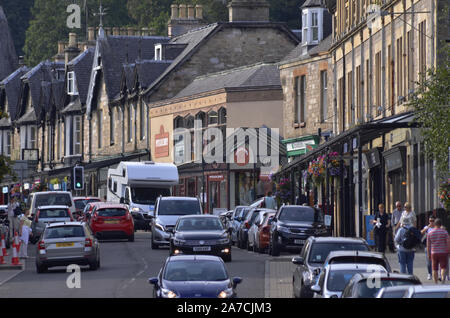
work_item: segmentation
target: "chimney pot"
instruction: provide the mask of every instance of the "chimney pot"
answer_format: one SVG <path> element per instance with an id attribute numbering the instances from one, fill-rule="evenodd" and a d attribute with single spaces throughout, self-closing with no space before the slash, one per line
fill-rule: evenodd
<path id="1" fill-rule="evenodd" d="M 191 4 L 187 6 L 188 10 L 188 19 L 194 19 L 194 5 L 191 5 Z"/>
<path id="2" fill-rule="evenodd" d="M 149 32 L 149 29 L 146 27 L 145 27 L 141 29 L 141 35 L 144 36 L 148 36 Z"/>
<path id="3" fill-rule="evenodd" d="M 90 42 L 95 41 L 95 27 L 88 27 L 88 41 Z"/>
<path id="4" fill-rule="evenodd" d="M 120 35 L 120 28 L 118 27 L 114 27 L 113 30 L 113 35 L 116 36 Z"/>
<path id="5" fill-rule="evenodd" d="M 65 48 L 65 43 L 62 41 L 58 41 L 58 54 L 64 54 Z"/>
<path id="6" fill-rule="evenodd" d="M 187 8 L 186 4 L 180 4 L 179 7 L 179 18 L 184 19 L 186 18 L 186 14 Z"/>
<path id="7" fill-rule="evenodd" d="M 203 6 L 201 5 L 196 5 L 195 10 L 196 8 L 196 19 L 201 20 L 203 19 Z"/>
<path id="8" fill-rule="evenodd" d="M 128 32 L 127 33 L 127 29 L 128 28 L 124 27 L 119 30 L 121 30 L 121 34 L 122 36 L 126 36 Z"/>
<path id="9" fill-rule="evenodd" d="M 105 34 L 108 35 L 106 36 L 112 35 L 111 27 L 104 27 Z"/>
<path id="10" fill-rule="evenodd" d="M 135 29 L 132 27 L 128 27 L 128 36 L 134 36 L 135 34 Z"/>
<path id="11" fill-rule="evenodd" d="M 69 47 L 72 48 L 76 48 L 77 46 L 77 34 L 75 33 L 69 33 Z"/>
<path id="12" fill-rule="evenodd" d="M 171 7 L 171 19 L 174 20 L 174 19 L 178 19 L 179 15 L 178 5 L 174 4 L 172 4 Z"/>

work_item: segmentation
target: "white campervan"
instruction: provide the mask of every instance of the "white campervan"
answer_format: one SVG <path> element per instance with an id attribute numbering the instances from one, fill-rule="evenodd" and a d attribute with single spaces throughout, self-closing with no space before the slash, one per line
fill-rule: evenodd
<path id="1" fill-rule="evenodd" d="M 113 202 L 124 203 L 128 205 L 131 212 L 141 212 L 146 216 L 153 212 L 156 199 L 160 196 L 170 196 L 172 187 L 178 185 L 179 181 L 178 170 L 174 164 L 160 163 L 149 162 L 121 162 L 116 169 L 108 169 L 107 202 Z"/>

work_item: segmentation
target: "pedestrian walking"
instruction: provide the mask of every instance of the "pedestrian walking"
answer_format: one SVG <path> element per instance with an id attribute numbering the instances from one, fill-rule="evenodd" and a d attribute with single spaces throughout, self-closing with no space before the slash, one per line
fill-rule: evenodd
<path id="1" fill-rule="evenodd" d="M 430 258 L 428 257 L 427 246 L 427 236 L 429 232 L 434 229 L 435 225 L 435 218 L 431 215 L 429 218 L 429 223 L 421 230 L 422 238 L 422 243 L 424 244 L 425 248 L 425 253 L 427 268 L 428 274 L 427 279 L 430 280 L 432 279 L 432 266 Z"/>
<path id="2" fill-rule="evenodd" d="M 405 202 L 404 208 L 406 209 L 403 212 L 400 220 L 401 226 L 410 225 L 408 226 L 416 227 L 417 223 L 417 219 L 416 215 L 412 209 L 411 205 L 409 202 Z"/>
<path id="3" fill-rule="evenodd" d="M 25 214 L 23 214 L 20 218 L 20 230 L 19 234 L 21 243 L 20 245 L 19 258 L 28 258 L 27 251 L 28 246 L 29 238 L 32 232 L 31 227 L 31 223 L 32 223 L 28 218 L 30 214 L 30 210 L 26 210 Z"/>
<path id="4" fill-rule="evenodd" d="M 378 252 L 384 253 L 386 248 L 387 231 L 390 226 L 390 220 L 388 214 L 386 213 L 384 204 L 380 203 L 378 206 L 378 210 L 375 214 L 375 219 L 372 221 L 375 226 L 374 229 L 375 239 Z"/>
<path id="5" fill-rule="evenodd" d="M 391 223 L 393 227 L 394 231 L 393 235 L 395 236 L 395 235 L 400 227 L 400 220 L 403 212 L 402 205 L 400 201 L 396 201 L 396 206 L 392 214 Z"/>
<path id="6" fill-rule="evenodd" d="M 9 227 L 9 237 L 11 241 L 14 237 L 14 233 L 19 231 L 19 225 L 20 227 L 18 216 L 16 211 L 18 211 L 19 204 L 15 198 L 11 198 L 7 208 L 8 213 Z"/>
<path id="7" fill-rule="evenodd" d="M 390 225 L 387 229 L 387 246 L 388 246 L 391 253 L 395 253 L 396 251 L 394 241 L 394 231 L 393 229 L 394 227 L 392 223 L 392 214 L 388 212 L 387 213 L 388 217 L 390 221 Z"/>
<path id="8" fill-rule="evenodd" d="M 270 209 L 276 210 L 277 209 L 277 205 L 275 200 L 272 195 L 272 193 L 270 190 L 264 198 L 264 204 L 265 208 Z"/>
<path id="9" fill-rule="evenodd" d="M 446 230 L 441 228 L 442 224 L 441 220 L 437 218 L 434 223 L 435 223 L 435 228 L 427 234 L 427 254 L 429 259 L 432 263 L 432 271 L 433 279 L 436 284 L 438 283 L 438 272 L 440 268 L 440 270 L 443 283 L 445 283 L 447 270 L 448 266 L 448 258 L 450 247 L 450 239 L 448 234 Z"/>
<path id="10" fill-rule="evenodd" d="M 398 230 L 394 239 L 397 248 L 398 258 L 401 273 L 407 273 L 411 275 L 413 274 L 413 268 L 415 253 L 415 247 L 419 241 L 419 237 L 420 233 L 416 233 L 417 229 L 410 225 L 403 225 Z"/>

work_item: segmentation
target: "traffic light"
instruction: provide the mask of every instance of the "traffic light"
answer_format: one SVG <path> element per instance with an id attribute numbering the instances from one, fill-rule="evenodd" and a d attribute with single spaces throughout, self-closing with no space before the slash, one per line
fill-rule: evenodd
<path id="1" fill-rule="evenodd" d="M 84 190 L 84 167 L 80 166 L 75 166 L 73 170 L 73 189 L 76 190 Z"/>

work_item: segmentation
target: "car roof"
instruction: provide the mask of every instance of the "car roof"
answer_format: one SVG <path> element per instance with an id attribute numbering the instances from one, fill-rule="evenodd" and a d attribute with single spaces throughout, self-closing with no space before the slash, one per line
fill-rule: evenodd
<path id="1" fill-rule="evenodd" d="M 221 258 L 217 256 L 209 255 L 178 255 L 176 256 L 172 256 L 167 259 L 167 261 L 187 261 L 206 260 L 217 261 L 221 261 Z"/>
<path id="2" fill-rule="evenodd" d="M 371 271 L 376 270 L 376 267 L 378 267 L 384 271 L 382 272 L 386 272 L 386 269 L 381 265 L 374 264 L 356 263 L 346 263 L 344 264 L 329 264 L 325 267 L 329 270 L 347 270 L 362 269 L 366 269 L 370 266 Z"/>
<path id="3" fill-rule="evenodd" d="M 439 292 L 443 292 L 447 291 L 450 292 L 450 284 L 447 284 L 443 285 L 420 285 L 410 286 L 410 291 L 413 290 L 415 294 L 416 293 Z"/>
<path id="4" fill-rule="evenodd" d="M 97 207 L 98 209 L 107 208 L 118 208 L 127 209 L 127 206 L 124 204 L 108 202 L 93 202 Z"/>
<path id="5" fill-rule="evenodd" d="M 67 191 L 44 191 L 42 192 L 37 192 L 33 193 L 34 195 L 51 194 L 67 194 L 71 195 L 71 193 Z"/>
<path id="6" fill-rule="evenodd" d="M 316 237 L 312 236 L 308 239 L 315 241 L 316 242 L 339 242 L 358 243 L 362 243 L 367 244 L 365 240 L 363 238 L 359 238 L 339 237 L 330 237 L 332 236 L 326 237 Z"/>
<path id="7" fill-rule="evenodd" d="M 179 217 L 179 219 L 192 218 L 218 218 L 220 217 L 216 215 L 204 214 L 193 214 L 191 215 L 184 215 Z"/>
<path id="8" fill-rule="evenodd" d="M 46 228 L 56 227 L 63 226 L 72 226 L 76 225 L 78 226 L 82 226 L 86 223 L 82 222 L 73 221 L 71 222 L 56 222 L 48 224 Z"/>
<path id="9" fill-rule="evenodd" d="M 70 208 L 66 205 L 50 205 L 46 206 L 39 206 L 36 208 L 40 210 L 51 209 L 68 209 Z"/>
<path id="10" fill-rule="evenodd" d="M 382 253 L 378 252 L 365 251 L 349 250 L 341 250 L 337 251 L 331 251 L 328 256 L 327 259 L 331 259 L 335 257 L 348 256 L 353 256 L 370 257 L 375 258 L 384 259 L 385 257 Z"/>
<path id="11" fill-rule="evenodd" d="M 198 201 L 198 198 L 194 197 L 178 197 L 170 196 L 166 196 L 164 197 L 160 197 L 161 200 L 183 200 Z"/>
<path id="12" fill-rule="evenodd" d="M 98 197 L 73 197 L 73 199 L 74 201 L 79 200 L 86 200 L 95 199 L 102 200 Z"/>

